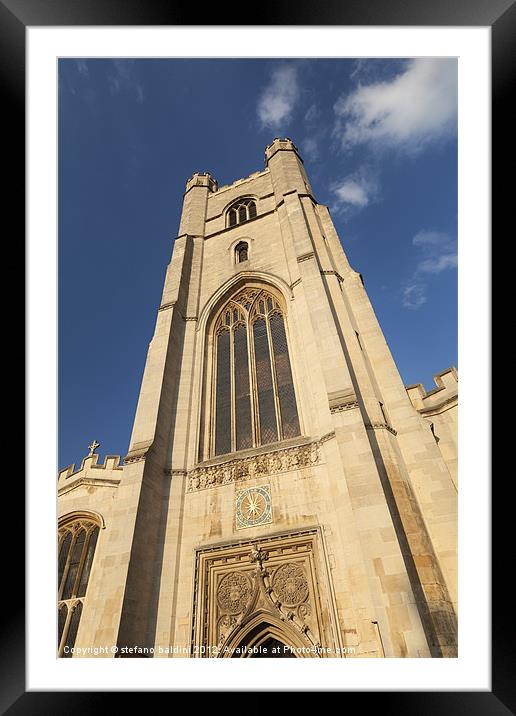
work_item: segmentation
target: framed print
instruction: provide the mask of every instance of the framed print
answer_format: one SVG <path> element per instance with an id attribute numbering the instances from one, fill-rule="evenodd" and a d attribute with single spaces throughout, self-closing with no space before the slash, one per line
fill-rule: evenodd
<path id="1" fill-rule="evenodd" d="M 503 713 L 513 704 L 505 636 L 490 613 L 490 482 L 489 401 L 490 125 L 496 158 L 506 119 L 496 106 L 506 98 L 515 7 L 509 2 L 403 8 L 341 9 L 277 8 L 268 25 L 191 25 L 177 6 L 105 6 L 27 3 L 3 2 L 3 72 L 12 107 L 12 135 L 22 147 L 23 85 L 27 100 L 28 369 L 27 594 L 25 631 L 23 610 L 11 612 L 5 632 L 3 708 L 12 714 L 39 709 L 67 713 L 87 691 L 88 708 L 97 708 L 101 691 L 329 690 L 387 692 L 398 708 Z M 24 175 L 18 158 L 12 162 L 12 198 L 20 196 Z M 7 561 L 20 566 L 23 560 L 10 549 Z M 263 657 L 249 670 L 241 658 Z M 503 186 L 492 207 L 502 210 Z M 272 666 L 275 655 L 291 659 Z"/>

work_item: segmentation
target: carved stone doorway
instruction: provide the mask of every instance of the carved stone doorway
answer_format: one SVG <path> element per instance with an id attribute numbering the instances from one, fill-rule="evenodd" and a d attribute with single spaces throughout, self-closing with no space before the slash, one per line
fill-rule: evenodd
<path id="1" fill-rule="evenodd" d="M 283 636 L 278 629 L 267 623 L 261 623 L 246 635 L 232 654 L 232 658 L 297 658 L 295 648 L 288 646 L 288 639 L 278 638 L 278 636 Z"/>
<path id="2" fill-rule="evenodd" d="M 291 658 L 324 657 L 335 654 L 336 616 L 333 611 L 329 579 L 326 571 L 323 546 L 317 527 L 297 532 L 277 534 L 244 541 L 201 548 L 197 551 L 192 627 L 192 654 L 199 657 L 234 658 Z M 262 645 L 263 654 L 250 649 Z"/>
<path id="3" fill-rule="evenodd" d="M 270 637 L 262 643 L 262 649 L 257 653 L 250 654 L 250 658 L 296 658 L 295 654 L 293 654 L 289 647 L 273 637 Z"/>

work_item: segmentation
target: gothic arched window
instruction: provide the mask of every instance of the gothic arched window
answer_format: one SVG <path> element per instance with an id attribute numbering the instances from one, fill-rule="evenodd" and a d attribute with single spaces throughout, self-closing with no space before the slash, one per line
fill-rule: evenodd
<path id="1" fill-rule="evenodd" d="M 73 517 L 59 528 L 58 567 L 58 656 L 71 657 L 76 638 L 86 593 L 99 532 L 99 525 L 90 519 Z"/>
<path id="2" fill-rule="evenodd" d="M 284 315 L 279 298 L 271 291 L 253 287 L 244 289 L 228 301 L 217 315 L 213 330 L 213 384 L 211 404 L 212 416 L 208 455 L 220 455 L 296 437 L 300 434 L 300 428 L 288 348 Z"/>
<path id="3" fill-rule="evenodd" d="M 247 242 L 239 242 L 235 248 L 235 259 L 236 263 L 241 263 L 248 260 L 249 256 L 248 253 L 248 246 Z"/>
<path id="4" fill-rule="evenodd" d="M 227 213 L 227 226 L 230 227 L 243 223 L 257 216 L 257 210 L 256 203 L 252 198 L 238 199 L 230 208 Z"/>

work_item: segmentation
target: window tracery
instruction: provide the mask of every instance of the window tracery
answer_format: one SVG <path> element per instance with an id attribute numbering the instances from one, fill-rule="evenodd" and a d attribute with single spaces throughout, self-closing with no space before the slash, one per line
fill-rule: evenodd
<path id="1" fill-rule="evenodd" d="M 227 226 L 232 227 L 245 222 L 256 217 L 257 215 L 257 208 L 255 200 L 251 198 L 238 199 L 230 208 L 227 213 Z"/>
<path id="2" fill-rule="evenodd" d="M 230 453 L 295 437 L 300 434 L 300 428 L 286 333 L 284 312 L 279 298 L 271 291 L 257 287 L 247 287 L 240 291 L 226 303 L 217 316 L 213 330 L 213 383 L 210 408 L 212 417 L 208 452 L 210 456 Z"/>
<path id="3" fill-rule="evenodd" d="M 99 533 L 99 525 L 90 519 L 80 518 L 76 519 L 72 518 L 60 527 L 58 534 L 58 656 L 71 658 L 78 630 Z"/>

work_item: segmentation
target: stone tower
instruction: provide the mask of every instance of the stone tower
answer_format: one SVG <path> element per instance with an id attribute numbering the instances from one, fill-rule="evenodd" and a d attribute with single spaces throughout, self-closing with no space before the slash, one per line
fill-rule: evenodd
<path id="1" fill-rule="evenodd" d="M 69 630 L 72 611 L 80 604 L 73 637 L 76 647 L 116 645 L 123 657 L 136 644 L 148 656 L 226 657 L 288 647 L 301 657 L 447 657 L 457 655 L 456 451 L 456 372 L 448 370 L 429 399 L 420 385 L 405 389 L 360 277 L 349 264 L 327 208 L 315 200 L 297 148 L 290 139 L 275 139 L 265 150 L 265 169 L 221 188 L 210 174 L 195 173 L 186 183 L 181 220 L 149 349 L 128 453 L 122 467 L 113 455 L 100 465 L 93 449 L 77 472 L 72 465 L 59 475 L 61 545 L 69 533 L 68 549 L 80 524 L 98 531 L 88 564 L 87 591 L 82 595 L 70 585 L 63 603 L 63 630 Z M 63 553 L 64 571 L 74 559 Z"/>

